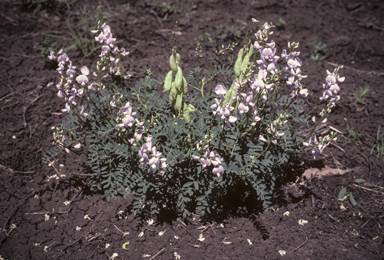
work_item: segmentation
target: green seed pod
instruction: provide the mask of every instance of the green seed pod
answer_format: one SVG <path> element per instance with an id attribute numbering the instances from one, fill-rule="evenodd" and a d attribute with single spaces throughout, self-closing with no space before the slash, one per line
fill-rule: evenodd
<path id="1" fill-rule="evenodd" d="M 176 101 L 174 107 L 175 110 L 180 111 L 182 107 L 182 98 L 183 94 L 182 93 L 178 93 L 176 97 Z"/>
<path id="2" fill-rule="evenodd" d="M 164 92 L 167 92 L 171 90 L 172 84 L 172 70 L 168 72 L 165 78 L 164 83 Z"/>
<path id="3" fill-rule="evenodd" d="M 195 107 L 191 104 L 187 104 L 189 105 L 187 107 L 189 112 L 194 112 L 195 111 Z"/>
<path id="4" fill-rule="evenodd" d="M 241 72 L 246 68 L 249 62 L 249 57 L 250 59 L 249 53 L 247 53 L 244 58 L 241 64 L 240 69 Z"/>
<path id="5" fill-rule="evenodd" d="M 230 100 L 231 99 L 234 85 L 233 83 L 230 89 L 229 89 L 225 95 L 225 99 L 223 103 L 223 105 L 226 105 Z"/>
<path id="6" fill-rule="evenodd" d="M 188 93 L 188 83 L 186 79 L 184 78 L 186 77 L 183 77 L 182 86 L 183 93 L 186 94 Z"/>
<path id="7" fill-rule="evenodd" d="M 241 67 L 243 59 L 242 60 L 243 50 L 244 52 L 243 48 L 241 48 L 238 54 L 238 57 L 235 63 L 235 64 L 234 68 L 236 77 L 239 77 L 241 73 Z"/>
<path id="8" fill-rule="evenodd" d="M 252 43 L 250 46 L 250 49 L 248 53 L 250 58 L 252 56 L 254 48 Z"/>
<path id="9" fill-rule="evenodd" d="M 173 81 L 172 84 L 169 96 L 170 104 L 173 104 L 176 98 L 177 92 L 177 88 L 176 90 L 175 84 Z"/>
<path id="10" fill-rule="evenodd" d="M 174 80 L 176 88 L 178 91 L 182 91 L 181 90 L 183 79 L 182 71 L 180 67 L 178 65 L 177 68 L 177 72 L 175 78 L 175 82 Z"/>
<path id="11" fill-rule="evenodd" d="M 180 65 L 181 57 L 180 56 L 177 52 L 176 55 L 176 62 L 179 67 Z"/>
<path id="12" fill-rule="evenodd" d="M 183 119 L 188 123 L 189 123 L 191 119 L 190 118 L 190 111 L 188 105 L 187 107 L 185 103 L 184 105 L 183 112 Z M 190 143 L 190 138 L 189 141 Z"/>
<path id="13" fill-rule="evenodd" d="M 175 55 L 171 54 L 170 59 L 170 68 L 175 72 L 177 72 L 177 67 L 174 56 Z"/>

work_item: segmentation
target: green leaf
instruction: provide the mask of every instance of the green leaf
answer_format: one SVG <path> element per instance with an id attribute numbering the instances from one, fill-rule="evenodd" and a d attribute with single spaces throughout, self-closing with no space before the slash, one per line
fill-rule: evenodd
<path id="1" fill-rule="evenodd" d="M 360 184 L 361 183 L 365 183 L 365 179 L 355 179 L 355 182 Z"/>
<path id="2" fill-rule="evenodd" d="M 171 90 L 172 86 L 172 77 L 173 75 L 172 70 L 168 72 L 165 78 L 164 83 L 164 92 L 167 92 Z"/>
<path id="3" fill-rule="evenodd" d="M 196 190 L 199 190 L 199 185 L 197 181 L 194 181 L 194 186 Z"/>
<path id="4" fill-rule="evenodd" d="M 192 185 L 193 184 L 195 183 L 192 181 L 190 182 L 188 182 L 183 185 L 183 188 L 186 188 Z"/>
<path id="5" fill-rule="evenodd" d="M 357 205 L 357 203 L 354 198 L 352 194 L 353 193 L 349 193 L 349 198 L 352 205 L 355 206 Z"/>
<path id="6" fill-rule="evenodd" d="M 343 200 L 345 196 L 346 192 L 346 188 L 345 188 L 341 189 L 341 190 L 338 195 L 338 200 Z"/>

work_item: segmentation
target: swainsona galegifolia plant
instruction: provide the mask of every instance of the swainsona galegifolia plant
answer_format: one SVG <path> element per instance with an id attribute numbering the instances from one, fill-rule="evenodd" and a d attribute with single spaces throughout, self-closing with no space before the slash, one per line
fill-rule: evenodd
<path id="1" fill-rule="evenodd" d="M 328 113 L 339 99 L 338 93 L 340 89 L 337 83 L 345 80 L 339 76 L 339 67 L 332 72 L 327 71 L 320 104 L 307 113 L 303 113 L 305 104 L 301 99 L 308 95 L 308 91 L 301 82 L 306 76 L 302 75 L 297 43 L 288 43 L 288 48 L 278 56 L 274 41 L 268 41 L 273 25 L 265 23 L 256 34 L 256 41 L 240 48 L 233 70 L 220 66 L 204 75 L 195 75 L 202 70 L 197 68 L 185 78 L 180 66 L 181 58 L 174 47 L 169 60 L 170 70 L 164 78 L 152 79 L 150 72 L 134 86 L 127 87 L 117 83 L 107 84 L 110 75 L 122 76 L 121 59 L 128 54 L 124 48 L 119 49 L 115 44 L 110 27 L 104 23 L 91 33 L 96 34 L 95 40 L 102 45 L 100 57 L 94 72 L 83 66 L 78 74 L 77 69 L 65 53 L 51 54 L 49 59 L 57 59 L 61 79 L 57 87 L 59 97 L 65 100 L 63 111 L 69 116 L 54 132 L 55 147 L 42 159 L 47 163 L 62 150 L 87 155 L 87 164 L 93 175 L 92 189 L 103 191 L 107 198 L 119 194 L 126 196 L 132 194 L 134 198 L 132 210 L 139 213 L 143 211 L 157 214 L 164 206 L 185 218 L 196 210 L 202 214 L 221 208 L 217 198 L 240 182 L 254 189 L 265 210 L 270 208 L 275 182 L 281 168 L 294 153 L 308 152 L 314 157 L 320 154 L 329 143 L 336 139 L 335 134 L 316 138 L 315 127 L 324 122 Z M 215 85 L 214 93 L 204 91 L 204 84 L 211 83 L 214 76 L 220 74 L 229 75 L 232 80 Z M 310 124 L 311 114 L 321 107 L 320 120 L 313 119 L 313 128 L 306 134 L 299 129 Z M 235 44 L 216 52 L 217 56 L 234 49 Z M 290 88 L 290 95 L 285 95 L 278 93 L 284 88 Z M 159 95 L 157 89 L 161 85 L 168 94 Z M 197 89 L 200 93 L 199 97 L 188 89 Z M 258 24 L 258 20 L 252 19 L 253 23 Z"/>

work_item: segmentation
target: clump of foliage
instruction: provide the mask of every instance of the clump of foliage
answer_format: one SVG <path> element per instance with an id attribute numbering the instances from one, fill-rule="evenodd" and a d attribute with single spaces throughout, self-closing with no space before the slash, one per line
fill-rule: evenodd
<path id="1" fill-rule="evenodd" d="M 313 42 L 309 44 L 312 46 L 311 54 L 310 55 L 310 59 L 316 62 L 320 61 L 326 58 L 327 56 L 327 45 L 325 44 L 320 41 L 318 42 Z"/>
<path id="2" fill-rule="evenodd" d="M 354 94 L 352 99 L 352 97 L 349 98 L 358 104 L 365 105 L 365 99 L 364 95 L 369 91 L 369 86 L 367 86 L 363 88 L 361 86 L 360 91 L 360 92 L 356 90 L 356 91 L 354 89 Z M 355 87 L 353 84 L 353 90 Z"/>
<path id="3" fill-rule="evenodd" d="M 280 57 L 276 55 L 275 43 L 268 40 L 273 25 L 266 23 L 256 32 L 256 41 L 240 48 L 233 68 L 229 66 L 216 66 L 203 76 L 199 67 L 184 75 L 181 56 L 174 45 L 169 60 L 170 71 L 163 77 L 153 79 L 150 72 L 129 89 L 121 83 L 108 81 L 109 75 L 124 77 L 120 59 L 129 54 L 123 48 L 119 49 L 108 25 L 99 25 L 92 33 L 97 35 L 94 39 L 102 45 L 100 59 L 97 63 L 96 70 L 92 75 L 86 66 L 81 67 L 79 75 L 67 54 L 50 52 L 50 59 L 56 59 L 59 65 L 58 71 L 61 75 L 61 82 L 57 84 L 58 96 L 65 100 L 65 107 L 61 110 L 69 116 L 57 129 L 54 135 L 55 145 L 42 160 L 47 163 L 62 150 L 87 155 L 87 164 L 93 175 L 92 188 L 103 192 L 108 199 L 121 193 L 124 197 L 134 195 L 133 212 L 147 211 L 156 215 L 165 206 L 184 218 L 196 210 L 202 214 L 212 212 L 220 206 L 217 201 L 219 195 L 241 183 L 253 189 L 265 209 L 269 209 L 276 182 L 282 167 L 294 153 L 308 152 L 315 157 L 332 141 L 336 139 L 335 134 L 317 138 L 314 129 L 326 119 L 325 117 L 339 99 L 338 93 L 340 89 L 337 83 L 345 81 L 338 73 L 340 67 L 331 72 L 327 71 L 326 83 L 319 105 L 307 113 L 301 113 L 306 105 L 302 99 L 309 94 L 300 81 L 306 76 L 301 74 L 298 43 L 288 43 L 288 50 L 283 50 Z M 311 113 L 321 107 L 320 120 L 314 120 L 313 128 L 309 134 L 303 134 L 298 127 L 309 126 Z M 221 74 L 231 79 L 216 85 L 211 93 L 212 79 Z M 214 57 L 233 50 L 236 45 L 232 44 L 217 51 Z M 293 89 L 289 95 L 280 94 L 280 90 L 288 86 Z M 160 96 L 157 91 L 161 86 L 166 94 Z M 281 58 L 283 66 L 276 64 Z M 208 91 L 203 87 L 209 83 Z M 255 24 L 259 24 L 258 20 L 252 19 Z"/>

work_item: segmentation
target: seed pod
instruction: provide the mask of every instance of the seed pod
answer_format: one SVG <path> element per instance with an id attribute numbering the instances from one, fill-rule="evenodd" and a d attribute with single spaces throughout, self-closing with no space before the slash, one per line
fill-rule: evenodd
<path id="1" fill-rule="evenodd" d="M 250 58 L 252 56 L 254 48 L 252 43 L 250 46 L 250 49 L 248 53 Z"/>
<path id="2" fill-rule="evenodd" d="M 172 70 L 168 72 L 165 78 L 164 83 L 164 92 L 167 92 L 171 90 L 172 84 Z"/>
<path id="3" fill-rule="evenodd" d="M 170 57 L 170 68 L 175 72 L 177 72 L 177 67 L 175 59 L 173 53 L 172 53 Z"/>
<path id="4" fill-rule="evenodd" d="M 249 57 L 250 59 L 249 53 L 247 53 L 244 58 L 241 64 L 240 69 L 241 72 L 246 68 L 249 62 Z"/>
<path id="5" fill-rule="evenodd" d="M 176 98 L 177 92 L 177 88 L 176 90 L 175 84 L 173 81 L 172 84 L 169 96 L 170 104 L 173 104 Z"/>
<path id="6" fill-rule="evenodd" d="M 181 90 L 183 79 L 182 71 L 180 67 L 178 65 L 177 68 L 177 72 L 175 78 L 175 86 L 178 91 L 182 91 Z"/>
<path id="7" fill-rule="evenodd" d="M 242 58 L 243 52 L 243 48 L 241 48 L 238 54 L 238 57 L 235 63 L 235 64 L 234 68 L 236 77 L 239 77 L 241 72 L 241 67 L 243 59 Z"/>
<path id="8" fill-rule="evenodd" d="M 178 66 L 180 66 L 180 62 L 181 58 L 179 54 L 177 52 L 176 54 L 176 62 Z"/>
<path id="9" fill-rule="evenodd" d="M 189 112 L 194 112 L 195 111 L 195 107 L 191 104 L 187 104 L 189 105 L 187 107 Z"/>
<path id="10" fill-rule="evenodd" d="M 182 98 L 183 94 L 182 93 L 178 93 L 176 97 L 176 101 L 174 107 L 175 110 L 180 111 L 182 107 Z"/>
<path id="11" fill-rule="evenodd" d="M 190 118 L 190 111 L 188 105 L 187 107 L 185 103 L 184 105 L 183 112 L 183 119 L 188 123 L 189 123 L 191 119 Z M 189 140 L 190 142 L 190 139 Z"/>
<path id="12" fill-rule="evenodd" d="M 226 105 L 230 100 L 231 99 L 234 85 L 233 83 L 230 89 L 229 89 L 225 95 L 225 99 L 223 103 L 223 105 Z"/>
<path id="13" fill-rule="evenodd" d="M 186 94 L 188 93 L 188 83 L 186 79 L 184 78 L 186 77 L 183 77 L 182 86 L 183 93 Z"/>

